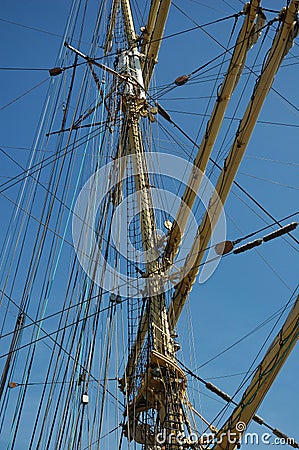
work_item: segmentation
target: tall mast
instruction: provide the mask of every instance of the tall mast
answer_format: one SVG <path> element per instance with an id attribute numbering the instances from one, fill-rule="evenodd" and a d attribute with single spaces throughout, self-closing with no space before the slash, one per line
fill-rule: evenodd
<path id="1" fill-rule="evenodd" d="M 138 205 L 140 217 L 140 224 L 143 249 L 145 253 L 150 255 L 146 264 L 146 274 L 155 273 L 159 270 L 159 265 L 157 259 L 158 255 L 156 249 L 157 245 L 156 226 L 152 202 L 148 172 L 145 161 L 142 134 L 140 128 L 140 104 L 145 103 L 145 95 L 140 63 L 140 56 L 137 48 L 136 35 L 129 0 L 122 0 L 121 3 L 125 30 L 129 47 L 128 54 L 129 66 L 137 75 L 136 77 L 139 83 L 134 93 L 130 88 L 124 95 L 124 103 L 126 110 L 126 118 L 125 123 L 129 124 L 127 129 L 128 139 L 126 150 L 127 153 L 132 155 L 132 162 L 134 169 L 135 184 L 138 195 Z M 151 301 L 150 316 L 157 330 L 164 330 L 167 320 L 166 307 L 162 296 L 156 297 L 155 293 L 158 289 L 158 286 L 153 286 L 149 280 L 147 291 L 152 298 Z M 159 337 L 155 341 L 159 351 L 168 346 L 167 335 L 158 331 Z M 158 302 L 158 306 L 154 304 Z"/>
<path id="2" fill-rule="evenodd" d="M 129 100 L 130 106 L 128 112 L 132 125 L 129 130 L 129 137 L 131 149 L 131 153 L 135 156 L 133 159 L 135 165 L 136 173 L 135 179 L 136 187 L 140 194 L 139 208 L 141 213 L 141 227 L 143 246 L 145 251 L 154 250 L 156 237 L 155 232 L 156 227 L 153 215 L 152 202 L 150 193 L 148 176 L 146 168 L 146 164 L 143 157 L 144 152 L 141 133 L 139 125 L 140 121 L 140 117 L 137 98 L 132 98 Z M 171 1 L 169 0 L 163 2 L 154 0 L 151 4 L 146 30 L 143 37 L 142 45 L 144 50 L 151 44 L 150 39 L 155 29 L 155 25 L 158 25 L 159 33 L 155 32 L 156 45 L 155 62 L 156 60 L 167 17 L 166 10 L 168 12 Z M 146 314 L 141 320 L 136 340 L 131 349 L 126 372 L 128 376 L 130 376 L 142 347 L 148 328 L 148 318 Z M 123 9 L 124 24 L 128 41 L 136 50 L 137 45 L 130 3 L 128 0 L 123 0 L 121 4 Z M 152 64 L 148 65 L 141 61 L 140 54 L 137 58 L 139 64 L 144 66 L 141 78 L 145 92 L 152 76 Z M 158 268 L 157 261 L 153 260 L 147 267 L 147 273 L 157 273 Z M 144 85 L 144 75 L 147 79 L 147 86 Z M 162 18 L 159 14 L 160 7 L 163 12 Z M 160 316 L 159 308 L 156 315 Z M 165 10 L 165 4 L 169 5 Z M 166 320 L 166 310 L 164 320 Z M 161 300 L 157 301 L 160 305 Z M 165 306 L 161 309 L 164 311 Z"/>
<path id="3" fill-rule="evenodd" d="M 137 40 L 129 0 L 121 0 L 121 4 L 125 30 L 129 48 L 119 55 L 120 60 L 128 65 L 128 70 L 135 75 L 138 87 L 130 86 L 124 92 L 125 121 L 127 128 L 125 133 L 128 137 L 125 154 L 131 154 L 134 171 L 135 185 L 138 197 L 138 204 L 143 251 L 151 256 L 145 261 L 146 273 L 146 322 L 140 323 L 147 328 L 139 330 L 136 342 L 131 351 L 122 383 L 122 388 L 126 394 L 128 404 L 126 413 L 127 417 L 126 432 L 128 439 L 132 439 L 141 444 L 155 444 L 155 436 L 149 432 L 149 424 L 146 415 L 149 410 L 156 412 L 158 423 L 165 429 L 171 445 L 176 445 L 176 435 L 182 432 L 185 420 L 182 405 L 186 385 L 184 373 L 176 364 L 174 358 L 175 353 L 173 340 L 170 334 L 165 298 L 161 290 L 161 283 L 157 277 L 151 279 L 151 274 L 159 273 L 162 267 L 158 260 L 156 226 L 150 188 L 148 172 L 145 161 L 142 134 L 140 127 L 140 109 L 146 102 L 146 90 L 150 80 L 160 44 L 146 41 L 144 48 L 148 45 L 149 57 L 149 65 L 145 61 L 143 73 L 141 67 L 141 59 L 137 47 Z M 151 41 L 160 40 L 163 31 L 168 9 L 161 1 L 159 7 L 161 14 L 157 16 L 152 33 L 150 32 Z M 138 387 L 136 391 L 137 380 L 135 380 L 138 357 L 142 349 L 147 330 L 150 348 L 144 350 L 148 353 L 147 358 L 148 362 L 139 375 Z M 149 28 L 151 32 L 153 12 L 158 5 L 155 1 L 150 12 Z M 144 413 L 145 420 L 141 421 Z M 144 75 L 147 80 L 144 84 Z"/>
<path id="4" fill-rule="evenodd" d="M 211 118 L 208 124 L 204 139 L 201 144 L 196 158 L 194 163 L 197 177 L 195 177 L 191 174 L 175 221 L 168 238 L 164 254 L 164 267 L 171 264 L 180 244 L 181 235 L 188 220 L 188 208 L 192 208 L 196 193 L 200 185 L 201 180 L 200 173 L 205 171 L 207 163 L 222 122 L 227 107 L 232 93 L 235 88 L 240 76 L 245 63 L 246 54 L 250 46 L 250 39 L 253 31 L 257 13 L 262 14 L 259 10 L 260 0 L 252 0 L 244 9 L 245 19 L 239 34 L 227 73 L 223 82 L 213 110 Z M 147 315 L 144 315 L 141 320 L 135 343 L 132 349 L 131 356 L 131 360 L 136 359 L 141 350 L 142 346 L 148 327 Z M 148 24 L 146 28 L 147 32 L 144 38 L 144 49 L 147 49 L 148 36 L 153 33 L 153 29 L 154 23 L 159 23 L 155 18 L 159 11 L 158 2 L 153 2 L 149 15 Z M 163 29 L 163 25 L 159 25 L 159 30 Z M 156 42 L 162 42 L 159 38 Z"/>

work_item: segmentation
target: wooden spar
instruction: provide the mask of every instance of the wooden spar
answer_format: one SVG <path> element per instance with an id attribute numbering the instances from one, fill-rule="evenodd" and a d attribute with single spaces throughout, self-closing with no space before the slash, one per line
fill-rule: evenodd
<path id="1" fill-rule="evenodd" d="M 153 74 L 154 65 L 157 63 L 157 58 L 163 35 L 171 0 L 153 0 L 151 4 L 146 27 L 142 35 L 141 44 L 140 64 L 142 69 L 143 85 L 143 89 L 146 94 Z M 125 22 L 126 20 L 125 30 L 128 30 L 129 38 L 131 41 L 131 48 L 137 47 L 139 39 L 138 38 L 135 30 L 129 1 L 123 0 L 122 3 L 122 8 Z M 125 169 L 121 164 L 119 177 L 121 180 Z M 119 192 L 121 189 L 121 182 L 118 187 Z M 127 154 L 126 149 L 123 154 L 123 155 Z"/>
<path id="2" fill-rule="evenodd" d="M 298 295 L 295 304 L 281 329 L 273 341 L 266 354 L 256 370 L 251 382 L 242 397 L 240 402 L 224 425 L 215 437 L 216 444 L 213 446 L 213 450 L 234 450 L 241 439 L 249 423 L 253 418 L 257 410 L 274 381 L 286 360 L 297 342 L 299 335 L 299 297 Z M 238 424 L 242 423 L 242 429 Z"/>
<path id="3" fill-rule="evenodd" d="M 287 53 L 294 38 L 295 16 L 298 11 L 298 1 L 292 1 L 287 9 L 283 9 L 280 15 L 281 26 L 274 40 L 268 56 L 259 79 L 256 85 L 252 96 L 239 127 L 230 151 L 227 157 L 223 168 L 219 177 L 207 211 L 198 230 L 197 236 L 189 253 L 189 258 L 192 259 L 192 268 L 188 273 L 176 287 L 173 296 L 168 313 L 170 322 L 171 329 L 174 328 L 177 322 L 193 284 L 199 271 L 199 267 L 204 255 L 205 250 L 208 246 L 213 230 L 218 220 L 224 204 L 229 193 L 236 174 L 243 157 L 263 104 L 271 87 L 276 73 L 284 57 Z"/>
<path id="4" fill-rule="evenodd" d="M 149 182 L 147 170 L 143 157 L 144 152 L 141 133 L 139 126 L 140 116 L 138 106 L 138 96 L 128 95 L 126 99 L 126 113 L 131 122 L 128 128 L 128 147 L 126 151 L 134 155 L 133 164 L 135 167 L 135 181 L 136 189 L 140 194 L 139 209 L 141 217 L 141 231 L 144 252 L 150 250 L 155 245 L 155 223 L 153 215 L 152 202 L 149 187 Z M 136 34 L 129 0 L 121 0 L 122 11 L 125 31 L 128 43 L 130 47 L 136 47 Z M 149 269 L 156 270 L 157 266 Z"/>
<path id="5" fill-rule="evenodd" d="M 112 6 L 111 9 L 111 13 L 105 43 L 104 50 L 104 54 L 107 55 L 107 53 L 111 51 L 113 38 L 114 28 L 116 23 L 117 15 L 120 5 L 120 0 L 113 0 Z"/>
<path id="6" fill-rule="evenodd" d="M 94 59 L 91 58 L 72 46 L 66 42 L 63 45 L 72 51 L 76 54 L 84 59 L 90 63 L 100 68 L 116 77 L 120 78 L 123 81 L 128 81 L 128 78 L 123 76 L 112 69 L 98 62 Z"/>
<path id="7" fill-rule="evenodd" d="M 232 94 L 238 82 L 245 63 L 247 51 L 250 49 L 250 40 L 254 27 L 258 9 L 260 5 L 260 0 L 253 0 L 244 6 L 245 19 L 237 39 L 227 72 L 216 99 L 213 110 L 196 157 L 194 163 L 196 174 L 191 173 L 184 193 L 182 197 L 181 203 L 167 241 L 164 256 L 164 262 L 166 266 L 172 263 L 178 250 L 189 216 L 189 212 L 192 208 L 211 154 L 214 145 L 222 123 L 228 105 Z"/>
<path id="8" fill-rule="evenodd" d="M 132 13 L 130 4 L 130 0 L 121 0 L 121 4 L 124 22 L 124 25 L 126 37 L 128 42 L 129 48 L 131 48 L 137 45 L 137 35 L 135 29 Z"/>
<path id="9" fill-rule="evenodd" d="M 157 59 L 163 36 L 166 22 L 169 10 L 171 4 L 171 0 L 152 0 L 147 23 L 147 24 L 143 33 L 141 45 L 141 51 L 145 56 L 144 61 L 142 65 L 143 69 L 143 76 L 145 89 L 147 90 L 149 86 L 153 73 L 154 67 L 158 60 Z"/>

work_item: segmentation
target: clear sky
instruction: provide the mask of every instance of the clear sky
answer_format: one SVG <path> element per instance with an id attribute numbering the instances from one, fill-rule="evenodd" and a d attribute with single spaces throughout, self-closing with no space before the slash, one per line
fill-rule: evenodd
<path id="1" fill-rule="evenodd" d="M 275 323 L 276 318 L 211 362 L 204 364 L 249 333 L 287 303 L 298 282 L 298 244 L 287 236 L 240 255 L 230 255 L 222 260 L 214 274 L 203 285 L 196 282 L 181 321 L 179 330 L 187 365 L 193 370 L 203 366 L 197 373 L 204 379 L 209 380 L 231 395 L 235 392 Z M 48 69 L 55 66 L 62 44 L 62 37 L 70 6 L 70 0 L 16 1 L 2 0 L 1 17 L 0 107 L 1 121 L 0 147 L 24 168 L 27 164 L 50 79 Z M 276 77 L 260 116 L 237 177 L 238 183 L 276 219 L 280 220 L 298 211 L 298 164 L 299 100 L 298 80 L 299 48 L 297 39 Z M 163 40 L 154 82 L 158 86 L 171 83 L 177 76 L 191 72 L 222 53 L 224 48 L 231 48 L 237 33 L 230 36 L 234 22 L 232 18 L 204 28 L 210 35 L 199 29 Z M 206 97 L 210 95 L 218 75 L 219 66 L 207 72 L 203 68 L 194 82 L 161 96 L 159 102 L 191 137 L 199 142 L 205 127 L 203 115 L 210 111 L 214 100 L 208 105 Z M 258 412 L 267 423 L 299 441 L 298 388 L 299 350 L 297 346 L 286 363 Z M 171 10 L 165 32 L 166 36 L 231 15 L 242 10 L 243 1 L 177 0 Z M 233 104 L 227 111 L 226 128 L 221 133 L 215 147 L 215 155 L 228 149 L 248 101 L 265 55 L 274 37 L 275 26 L 260 38 L 264 39 L 260 54 L 255 50 L 248 57 L 248 68 L 256 61 L 255 74 L 245 75 L 233 98 Z M 228 239 L 237 239 L 274 222 L 234 185 L 225 209 Z M 12 188 L 0 196 L 2 244 L 13 208 L 11 201 L 16 199 L 16 190 Z M 211 420 L 223 406 L 215 396 L 202 388 L 201 410 Z M 0 156 L 0 180 L 1 184 L 22 170 L 1 151 Z M 285 0 L 266 0 L 261 3 L 265 8 L 279 10 L 285 5 Z M 164 151 L 162 132 L 156 129 L 158 150 Z M 268 431 L 253 424 L 249 430 L 261 433 Z M 197 361 L 187 354 L 194 344 Z M 139 26 L 143 24 L 141 19 L 144 2 L 140 2 Z M 177 147 L 173 153 L 184 158 L 184 153 Z M 214 169 L 211 181 L 215 183 L 218 172 Z M 276 16 L 270 10 L 266 13 L 268 20 Z M 38 70 L 7 70 L 11 68 L 42 69 Z M 276 333 L 283 322 L 283 317 L 274 329 Z M 236 24 L 237 31 L 243 21 L 242 16 Z M 190 336 L 190 320 L 193 324 L 193 337 Z M 282 224 L 298 220 L 298 215 Z M 264 236 L 268 231 L 256 235 L 253 239 Z M 83 44 L 82 49 L 87 52 L 88 44 Z M 293 233 L 299 239 L 298 230 Z M 245 67 L 245 74 L 251 72 Z M 7 350 L 1 346 L 1 353 Z"/>

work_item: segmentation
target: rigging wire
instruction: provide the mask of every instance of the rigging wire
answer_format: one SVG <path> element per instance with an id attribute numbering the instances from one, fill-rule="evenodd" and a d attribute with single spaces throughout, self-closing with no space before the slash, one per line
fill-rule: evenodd
<path id="1" fill-rule="evenodd" d="M 64 381 L 60 381 L 40 382 L 27 382 L 26 385 L 29 386 L 33 386 L 59 384 L 69 384 L 73 383 L 72 379 L 71 381 L 63 380 Z M 21 383 L 15 382 L 11 382 L 9 386 L 8 386 L 11 390 L 11 388 L 15 388 L 24 385 Z M 118 378 L 106 378 L 107 381 L 118 381 Z M 93 382 L 101 382 L 105 380 L 103 379 L 101 380 L 90 380 Z M 233 374 L 232 376 L 241 375 L 239 374 Z M 227 376 L 222 376 L 224 377 L 218 377 L 220 378 L 224 378 Z M 215 378 L 214 376 L 213 380 Z"/>
<path id="2" fill-rule="evenodd" d="M 275 218 L 272 214 L 268 211 L 246 190 L 236 181 L 234 179 L 233 184 L 240 190 L 257 206 L 273 221 L 278 225 L 281 226 L 279 222 Z M 188 133 L 187 133 L 175 122 L 170 117 L 166 120 L 173 125 L 181 133 L 195 146 L 197 146 L 197 143 L 192 139 Z M 210 158 L 210 160 L 221 172 L 222 168 L 221 167 L 214 159 Z M 288 235 L 298 244 L 299 244 L 299 240 L 296 238 L 290 233 Z M 185 151 L 185 152 L 189 158 L 193 157 Z"/>
<path id="3" fill-rule="evenodd" d="M 250 174 L 240 171 L 239 174 L 245 176 L 261 181 L 267 182 L 272 184 L 290 189 L 295 190 L 299 190 L 299 188 L 297 187 L 281 183 L 275 180 L 266 179 L 255 175 Z"/>
<path id="4" fill-rule="evenodd" d="M 77 365 L 77 362 L 76 363 Z M 23 398 L 24 398 L 24 397 L 23 396 Z"/>
<path id="5" fill-rule="evenodd" d="M 41 322 L 43 322 L 65 312 L 70 311 L 70 310 L 91 300 L 99 298 L 99 295 L 97 295 L 84 300 L 70 306 L 64 308 L 40 319 L 34 320 L 28 316 L 26 312 L 21 310 L 31 321 L 32 323 L 23 325 L 21 330 L 25 330 L 29 327 L 38 325 Z M 239 243 L 253 236 L 262 232 L 276 224 L 272 223 L 253 232 L 242 237 L 238 238 L 233 241 L 235 243 Z M 2 290 L 0 290 L 6 298 L 7 297 L 20 311 L 20 306 L 10 297 Z M 299 211 L 296 212 L 281 219 L 280 218 L 280 222 L 287 220 L 299 214 Z M 0 337 L 4 338 L 13 334 L 14 331 L 5 333 Z M 206 264 L 213 261 L 212 259 L 200 264 L 201 265 Z M 125 302 L 128 300 L 127 298 L 119 301 L 120 304 Z M 101 295 L 103 295 L 110 292 L 109 291 L 105 291 L 103 290 Z M 113 307 L 111 305 L 102 311 L 106 311 Z M 198 367 L 198 369 L 202 367 L 208 363 L 204 363 L 204 364 Z M 46 333 L 46 331 L 42 328 L 40 328 L 42 332 Z M 0 356 L 0 358 L 7 356 L 7 354 Z M 212 247 L 208 247 L 203 251 L 207 250 Z M 57 329 L 55 332 L 62 331 Z M 229 256 L 228 254 L 223 256 Z M 127 284 L 126 282 L 123 286 Z M 232 253 L 229 254 L 232 255 Z"/>
<path id="6" fill-rule="evenodd" d="M 7 71 L 49 71 L 49 68 L 43 68 L 25 67 L 0 67 L 0 70 Z"/>
<path id="7" fill-rule="evenodd" d="M 0 111 L 4 110 L 5 109 L 24 97 L 42 85 L 47 81 L 48 81 L 48 77 L 45 79 L 44 79 L 35 85 L 31 88 L 15 98 L 6 104 L 0 107 Z"/>
<path id="8" fill-rule="evenodd" d="M 116 427 L 112 429 L 96 440 L 92 442 L 86 447 L 85 447 L 81 450 L 90 450 L 91 446 L 92 446 L 99 443 L 100 440 L 103 439 L 113 433 L 119 429 L 121 425 L 117 425 Z"/>
<path id="9" fill-rule="evenodd" d="M 275 323 L 268 334 L 264 342 L 253 361 L 247 371 L 246 374 L 233 395 L 232 395 L 231 399 L 234 400 L 237 395 L 249 380 L 251 375 L 250 374 L 253 368 L 253 367 L 261 353 L 264 348 L 271 337 L 276 327 L 281 319 L 283 315 L 291 305 L 291 303 L 294 298 L 299 287 L 298 283 L 296 287 L 293 291 L 291 295 L 285 305 L 281 309 L 279 313 L 278 317 Z M 216 420 L 220 421 L 224 414 L 227 408 L 227 404 L 217 415 L 213 420 L 212 423 L 216 423 Z"/>
<path id="10" fill-rule="evenodd" d="M 284 161 L 268 158 L 258 156 L 254 155 L 247 154 L 246 157 L 248 158 L 252 158 L 257 159 L 268 162 L 282 164 L 286 165 L 299 166 L 299 163 L 292 162 L 288 161 Z"/>
<path id="11" fill-rule="evenodd" d="M 299 124 L 286 123 L 282 122 L 267 121 L 263 120 L 258 120 L 257 122 L 258 124 L 262 124 L 280 126 L 294 128 L 299 128 Z M 205 117 L 209 117 L 211 115 L 207 114 L 189 111 L 167 109 L 168 112 L 173 113 L 188 115 Z M 238 121 L 242 120 L 239 117 L 227 116 L 223 119 L 230 120 Z M 168 101 L 173 100 L 171 99 L 163 99 L 163 101 Z M 178 99 L 173 99 L 175 100 L 183 100 L 183 98 L 176 98 Z M 191 99 L 187 98 L 185 98 L 189 100 Z"/>
<path id="12" fill-rule="evenodd" d="M 269 316 L 269 317 L 262 322 L 260 323 L 254 328 L 237 340 L 223 350 L 207 360 L 195 369 L 195 371 L 198 371 L 220 357 L 221 356 L 232 349 L 246 339 L 264 327 L 269 323 L 279 316 L 280 319 L 281 315 L 281 314 L 292 307 L 294 303 L 292 304 L 287 303 L 286 305 L 280 308 Z M 248 371 L 244 372 L 247 376 L 248 372 Z M 252 369 L 253 372 L 256 369 Z"/>
<path id="13" fill-rule="evenodd" d="M 79 322 L 82 322 L 86 320 L 86 316 L 77 321 L 69 324 L 64 327 L 60 329 L 57 329 L 50 333 L 47 333 L 41 326 L 37 327 L 46 335 L 36 339 L 36 341 L 25 344 L 18 349 L 13 352 L 14 353 L 20 350 L 45 339 L 48 338 L 64 352 L 68 356 L 75 361 L 74 357 L 53 337 L 57 333 L 73 326 Z M 108 311 L 112 309 L 112 305 L 106 307 L 101 310 L 91 314 L 87 317 L 93 317 L 102 312 Z M 29 326 L 35 325 L 44 320 L 42 319 L 37 321 L 31 318 L 29 314 L 24 311 L 24 314 L 33 322 Z M 15 306 L 19 308 L 16 302 L 4 292 L 5 297 L 9 298 L 9 299 Z M 100 381 L 90 373 L 91 378 L 96 382 Z M 0 355 L 0 359 L 6 357 L 9 353 L 2 355 Z M 62 312 L 66 311 L 72 308 L 73 306 L 60 311 Z M 80 368 L 85 370 L 85 366 L 79 364 Z M 5 337 L 13 333 L 8 333 L 2 336 Z M 54 312 L 54 315 L 49 316 L 49 317 L 59 314 Z M 115 398 L 111 392 L 107 391 L 111 394 L 113 398 Z M 96 296 L 93 298 L 97 298 L 100 296 Z M 123 300 L 124 303 L 127 300 Z M 25 328 L 29 327 L 27 325 Z M 88 300 L 84 301 L 87 302 Z"/>
<path id="14" fill-rule="evenodd" d="M 58 34 L 48 31 L 33 27 L 18 23 L 18 22 L 13 21 L 1 18 L 0 19 L 1 23 L 2 22 L 11 24 L 17 26 L 35 31 L 49 35 L 56 37 L 63 38 L 65 36 Z"/>
<path id="15" fill-rule="evenodd" d="M 76 320 L 76 322 L 70 323 L 61 328 L 49 333 L 46 332 L 43 328 L 39 327 L 45 335 L 37 338 L 33 341 L 22 345 L 18 348 L 12 351 L 2 355 L 0 355 L 0 359 L 1 359 L 13 353 L 15 353 L 36 343 L 41 341 L 46 338 L 50 338 L 56 345 L 74 361 L 76 359 L 63 347 L 59 343 L 53 336 L 61 331 L 63 331 L 68 328 L 72 327 L 76 324 L 86 321 L 86 319 L 97 316 L 100 313 L 111 310 L 113 307 L 110 305 L 100 310 L 90 314 L 80 319 Z M 93 381 L 100 381 L 90 373 L 89 374 Z M 106 388 L 105 388 L 110 395 L 115 399 L 117 398 Z M 85 366 L 79 363 L 79 367 L 85 370 Z M 27 313 L 25 313 L 28 318 L 33 321 Z M 11 298 L 9 299 L 15 304 L 16 304 Z M 126 298 L 123 302 L 128 300 Z M 6 296 L 7 298 L 7 294 L 3 294 Z M 120 405 L 124 407 L 124 404 Z M 26 385 L 29 383 L 25 383 Z"/>
<path id="16" fill-rule="evenodd" d="M 12 187 L 18 183 L 26 179 L 29 175 L 29 170 L 31 175 L 38 172 L 42 169 L 55 162 L 64 156 L 64 151 L 66 155 L 67 154 L 72 152 L 73 150 L 90 141 L 95 137 L 101 134 L 102 130 L 95 130 L 91 133 L 89 133 L 79 138 L 70 145 L 69 144 L 56 152 L 56 153 L 45 158 L 41 161 L 13 177 L 11 181 L 15 182 L 7 187 L 5 187 L 9 182 L 2 183 L 0 186 L 1 192 L 3 192 L 8 189 Z M 19 177 L 23 177 L 19 179 Z"/>
<path id="17" fill-rule="evenodd" d="M 149 41 L 149 43 L 153 43 L 159 41 L 163 41 L 170 38 L 190 32 L 195 30 L 204 28 L 209 26 L 215 24 L 234 18 L 235 20 L 239 15 L 243 15 L 241 11 L 240 13 L 227 16 L 201 25 L 197 24 L 195 26 L 188 29 L 184 30 L 168 35 L 162 37 L 162 38 Z M 174 3 L 172 5 L 176 6 Z"/>

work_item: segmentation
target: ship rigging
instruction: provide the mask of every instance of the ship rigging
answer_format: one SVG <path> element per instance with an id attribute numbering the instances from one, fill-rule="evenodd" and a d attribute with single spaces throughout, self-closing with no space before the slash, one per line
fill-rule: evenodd
<path id="1" fill-rule="evenodd" d="M 193 21 L 194 28 L 165 34 L 173 10 L 190 19 L 183 9 L 169 0 L 152 0 L 145 8 L 139 28 L 140 9 L 137 3 L 126 0 L 100 1 L 92 32 L 88 2 L 73 1 L 57 62 L 48 70 L 50 82 L 38 130 L 26 165 L 19 163 L 3 147 L 2 155 L 19 167 L 17 175 L 1 183 L 0 194 L 14 206 L 2 244 L 1 305 L 5 311 L 1 322 L 2 374 L 0 387 L 2 448 L 61 449 L 123 448 L 176 450 L 193 449 L 234 450 L 243 444 L 248 427 L 254 423 L 293 448 L 299 448 L 296 438 L 258 414 L 258 410 L 296 344 L 299 334 L 299 307 L 298 286 L 292 289 L 286 304 L 272 315 L 268 321 L 277 319 L 259 352 L 234 393 L 227 393 L 202 375 L 191 355 L 186 359 L 180 321 L 190 306 L 194 289 L 204 303 L 203 286 L 194 287 L 198 277 L 207 284 L 212 283 L 221 259 L 232 260 L 255 254 L 256 248 L 268 249 L 277 242 L 283 242 L 290 251 L 298 252 L 296 235 L 298 212 L 293 210 L 278 217 L 274 216 L 236 180 L 252 136 L 276 77 L 292 51 L 299 31 L 298 13 L 299 1 L 290 0 L 279 12 L 264 8 L 261 0 L 251 0 L 239 10 L 200 26 Z M 217 56 L 173 77 L 173 81 L 159 85 L 156 76 L 167 39 L 228 22 L 232 23 L 227 44 Z M 217 74 L 206 107 L 197 137 L 193 138 L 187 124 L 183 125 L 165 97 L 184 91 L 192 98 L 198 77 L 210 71 Z M 233 187 L 265 218 L 266 225 L 253 227 L 233 238 L 226 213 Z M 195 395 L 200 384 L 226 404 L 215 417 L 201 409 L 201 398 Z M 185 340 L 194 356 L 197 345 L 189 325 Z M 225 123 L 232 112 L 241 116 L 225 127 Z M 221 330 L 216 330 L 221 341 L 225 326 L 220 317 Z"/>

